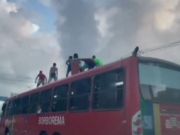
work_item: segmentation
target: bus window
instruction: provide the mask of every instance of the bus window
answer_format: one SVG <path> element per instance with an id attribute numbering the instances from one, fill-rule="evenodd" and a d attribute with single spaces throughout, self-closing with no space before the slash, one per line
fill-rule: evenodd
<path id="1" fill-rule="evenodd" d="M 30 96 L 30 98 L 29 110 L 28 113 L 31 114 L 35 114 L 37 112 L 37 108 L 39 103 L 39 92 L 35 93 Z"/>
<path id="2" fill-rule="evenodd" d="M 7 107 L 6 103 L 4 103 L 1 110 L 2 110 L 2 114 L 1 117 L 4 117 L 5 115 L 6 105 Z"/>
<path id="3" fill-rule="evenodd" d="M 15 98 L 14 105 L 14 114 L 16 115 L 20 113 L 20 108 L 21 100 L 22 99 L 18 98 L 16 100 Z"/>
<path id="4" fill-rule="evenodd" d="M 67 110 L 67 104 L 68 90 L 69 86 L 68 88 L 68 84 L 66 85 L 64 85 L 56 87 L 54 91 L 53 101 L 52 112 L 63 112 Z"/>
<path id="5" fill-rule="evenodd" d="M 26 96 L 22 98 L 21 106 L 20 111 L 21 114 L 27 114 L 28 110 L 29 98 L 29 96 Z"/>
<path id="6" fill-rule="evenodd" d="M 8 115 L 13 115 L 14 111 L 13 112 L 14 106 L 14 100 L 10 101 L 10 103 L 8 105 Z"/>
<path id="7" fill-rule="evenodd" d="M 70 106 L 69 110 L 74 111 L 81 111 L 88 110 L 89 106 L 89 99 L 91 87 L 91 78 L 87 78 L 89 79 L 83 79 L 72 83 L 70 89 L 70 103 L 69 108 Z"/>
<path id="8" fill-rule="evenodd" d="M 122 108 L 123 104 L 123 87 L 124 81 L 123 70 L 119 69 L 120 70 L 117 70 L 109 72 L 99 75 L 97 75 L 94 79 L 93 97 L 93 109 L 96 110 L 109 110 L 118 109 Z"/>
<path id="9" fill-rule="evenodd" d="M 180 67 L 178 66 L 173 66 L 173 65 L 160 62 L 142 61 L 140 61 L 139 66 L 140 87 L 140 88 L 143 99 L 148 101 L 162 104 L 179 105 L 180 105 L 180 81 L 179 83 L 180 77 Z"/>
<path id="10" fill-rule="evenodd" d="M 51 100 L 52 94 L 52 90 L 50 89 L 48 90 L 46 90 L 41 93 L 41 103 L 40 101 L 41 111 L 43 113 L 51 111 L 50 110 Z"/>

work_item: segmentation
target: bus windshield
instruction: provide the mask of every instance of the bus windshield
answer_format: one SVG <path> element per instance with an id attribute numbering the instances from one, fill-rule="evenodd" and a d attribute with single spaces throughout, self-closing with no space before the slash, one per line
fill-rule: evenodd
<path id="1" fill-rule="evenodd" d="M 145 101 L 146 100 L 162 104 L 169 104 L 176 105 L 180 105 L 180 67 L 176 65 L 167 63 L 165 62 L 158 62 L 144 61 L 140 61 L 139 64 L 139 76 L 141 93 Z"/>

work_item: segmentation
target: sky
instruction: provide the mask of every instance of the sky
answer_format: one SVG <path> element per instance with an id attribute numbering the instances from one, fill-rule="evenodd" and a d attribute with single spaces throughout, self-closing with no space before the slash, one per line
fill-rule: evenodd
<path id="1" fill-rule="evenodd" d="M 173 42 L 180 40 L 180 13 L 180 0 L 105 0 L 30 0 L 0 0 L 0 73 L 0 94 L 3 96 L 10 96 L 11 92 L 16 93 L 20 93 L 36 87 L 35 79 L 39 71 L 42 70 L 48 76 L 49 69 L 55 61 L 59 71 L 58 79 L 64 78 L 66 73 L 66 67 L 65 62 L 70 54 L 78 53 L 80 57 L 90 58 L 94 54 L 105 63 L 112 62 L 131 52 L 137 45 L 142 50 Z M 179 46 L 158 52 L 146 55 L 147 56 L 159 58 L 171 61 L 180 64 L 180 46 Z"/>

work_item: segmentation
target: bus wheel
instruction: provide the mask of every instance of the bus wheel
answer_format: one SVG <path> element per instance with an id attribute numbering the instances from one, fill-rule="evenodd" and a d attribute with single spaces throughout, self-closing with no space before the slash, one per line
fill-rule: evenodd
<path id="1" fill-rule="evenodd" d="M 8 128 L 7 130 L 6 128 L 5 135 L 10 135 L 9 132 Z"/>
<path id="2" fill-rule="evenodd" d="M 5 135 L 10 135 L 9 132 L 6 132 Z"/>
<path id="3" fill-rule="evenodd" d="M 54 133 L 52 134 L 54 135 L 60 135 L 60 133 L 56 133 L 58 132 Z"/>
<path id="4" fill-rule="evenodd" d="M 41 132 L 40 135 L 47 135 L 47 133 L 45 132 Z"/>

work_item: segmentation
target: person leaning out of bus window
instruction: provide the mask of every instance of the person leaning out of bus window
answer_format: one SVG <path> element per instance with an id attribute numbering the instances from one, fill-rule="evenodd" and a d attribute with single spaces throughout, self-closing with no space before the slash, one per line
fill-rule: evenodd
<path id="1" fill-rule="evenodd" d="M 40 84 L 45 85 L 43 84 L 47 83 L 47 79 L 45 75 L 44 75 L 42 71 L 40 71 L 36 78 L 35 82 L 35 84 L 38 78 L 39 78 L 37 85 L 38 88 Z"/>
<path id="2" fill-rule="evenodd" d="M 55 82 L 56 81 L 57 81 L 58 74 L 58 70 L 56 66 L 56 63 L 53 63 L 53 66 L 50 68 L 49 79 L 48 83 L 50 83 L 53 78 Z"/>
<path id="3" fill-rule="evenodd" d="M 37 112 L 39 115 L 42 111 L 41 106 L 42 105 L 38 104 L 37 108 Z"/>
<path id="4" fill-rule="evenodd" d="M 67 78 L 70 71 L 71 73 L 71 66 L 72 60 L 72 56 L 69 56 L 69 59 L 66 61 L 67 67 L 68 65 L 67 70 L 66 76 Z"/>
<path id="5" fill-rule="evenodd" d="M 99 59 L 95 57 L 97 56 L 93 55 L 92 58 L 96 63 L 98 67 L 101 66 L 103 66 L 103 62 Z"/>

